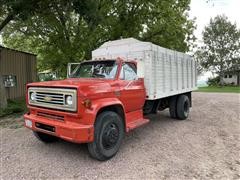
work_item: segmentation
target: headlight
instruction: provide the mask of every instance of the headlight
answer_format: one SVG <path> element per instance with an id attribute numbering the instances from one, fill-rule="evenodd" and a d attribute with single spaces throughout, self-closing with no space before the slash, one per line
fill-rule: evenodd
<path id="1" fill-rule="evenodd" d="M 36 99 L 36 92 L 31 92 L 30 95 L 30 100 L 35 101 Z"/>
<path id="2" fill-rule="evenodd" d="M 65 101 L 66 105 L 72 105 L 73 103 L 73 99 L 71 95 L 67 95 L 65 98 Z"/>

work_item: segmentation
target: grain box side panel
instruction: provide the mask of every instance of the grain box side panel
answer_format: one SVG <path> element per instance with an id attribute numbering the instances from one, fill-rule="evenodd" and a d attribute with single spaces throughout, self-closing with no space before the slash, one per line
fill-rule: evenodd
<path id="1" fill-rule="evenodd" d="M 164 57 L 164 53 L 161 48 L 158 47 L 157 49 L 155 59 L 156 57 L 156 79 L 157 79 L 155 83 L 156 83 L 156 91 L 155 89 L 157 96 L 160 96 L 160 94 L 164 94 L 164 72 L 163 63 Z"/>
<path id="2" fill-rule="evenodd" d="M 153 52 L 151 51 L 145 51 L 144 56 L 144 63 L 145 67 L 144 76 L 144 83 L 146 88 L 147 94 L 146 94 L 148 98 L 152 99 L 154 96 L 154 84 L 153 80 L 154 76 L 152 69 L 152 64 Z"/>
<path id="3" fill-rule="evenodd" d="M 192 61 L 190 57 L 188 57 L 188 75 L 189 79 L 188 84 L 188 89 L 191 89 L 193 87 L 191 86 L 192 78 L 191 68 L 192 66 L 191 65 Z"/>
<path id="4" fill-rule="evenodd" d="M 179 86 L 178 90 L 182 90 L 184 85 L 183 83 L 184 79 L 183 74 L 183 59 L 180 53 L 176 53 L 178 58 L 178 64 L 179 68 L 178 75 L 179 82 Z"/>
<path id="5" fill-rule="evenodd" d="M 197 87 L 197 64 L 194 60 L 194 64 L 195 74 L 195 87 Z"/>
<path id="6" fill-rule="evenodd" d="M 165 53 L 165 92 L 167 95 L 170 90 L 170 63 L 168 54 L 168 50 L 166 48 Z"/>
<path id="7" fill-rule="evenodd" d="M 195 87 L 195 84 L 196 79 L 195 75 L 196 77 L 195 70 L 195 61 L 192 61 L 192 72 L 193 70 L 192 75 L 192 86 Z"/>

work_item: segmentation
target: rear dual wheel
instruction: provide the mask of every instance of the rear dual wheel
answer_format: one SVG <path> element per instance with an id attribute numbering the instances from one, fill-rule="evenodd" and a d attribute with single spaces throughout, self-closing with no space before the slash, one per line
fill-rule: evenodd
<path id="1" fill-rule="evenodd" d="M 88 144 L 88 149 L 91 156 L 96 159 L 102 161 L 107 160 L 113 157 L 118 151 L 120 147 L 124 134 L 124 126 L 122 118 L 116 113 L 111 111 L 105 111 L 98 115 L 97 119 L 96 120 L 94 131 L 94 140 L 93 142 Z"/>
<path id="2" fill-rule="evenodd" d="M 190 101 L 187 95 L 180 95 L 177 97 L 178 96 L 173 96 L 170 100 L 169 106 L 170 116 L 173 118 L 180 119 L 178 120 L 183 120 L 187 119 L 188 115 L 189 117 L 190 107 Z"/>

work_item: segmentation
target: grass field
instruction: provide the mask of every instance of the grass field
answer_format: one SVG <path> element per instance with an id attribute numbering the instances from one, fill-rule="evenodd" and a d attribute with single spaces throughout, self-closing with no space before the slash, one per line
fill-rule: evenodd
<path id="1" fill-rule="evenodd" d="M 209 86 L 207 87 L 199 87 L 197 91 L 198 92 L 221 92 L 219 93 L 223 92 L 222 93 L 226 92 L 231 93 L 240 93 L 240 86 L 236 87 L 232 86 L 225 86 L 221 87 L 213 86 Z"/>

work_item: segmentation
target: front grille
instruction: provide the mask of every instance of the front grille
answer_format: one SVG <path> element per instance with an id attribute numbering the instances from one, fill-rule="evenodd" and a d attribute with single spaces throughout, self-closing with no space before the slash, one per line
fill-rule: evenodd
<path id="1" fill-rule="evenodd" d="M 52 114 L 51 113 L 37 112 L 37 116 L 40 116 L 46 118 L 55 120 L 64 121 L 64 116 Z"/>
<path id="2" fill-rule="evenodd" d="M 75 89 L 54 88 L 52 88 L 34 87 L 30 87 L 28 90 L 29 104 L 31 105 L 48 108 L 61 110 L 68 111 L 76 111 L 77 109 L 77 90 Z M 65 101 L 65 98 L 68 96 L 72 96 L 72 101 L 73 101 L 72 105 L 68 105 Z M 35 99 L 33 100 L 30 99 L 32 93 L 35 93 Z"/>
<path id="3" fill-rule="evenodd" d="M 54 93 L 38 92 L 36 92 L 36 101 L 42 103 L 53 104 L 57 104 L 64 105 L 64 94 Z"/>

